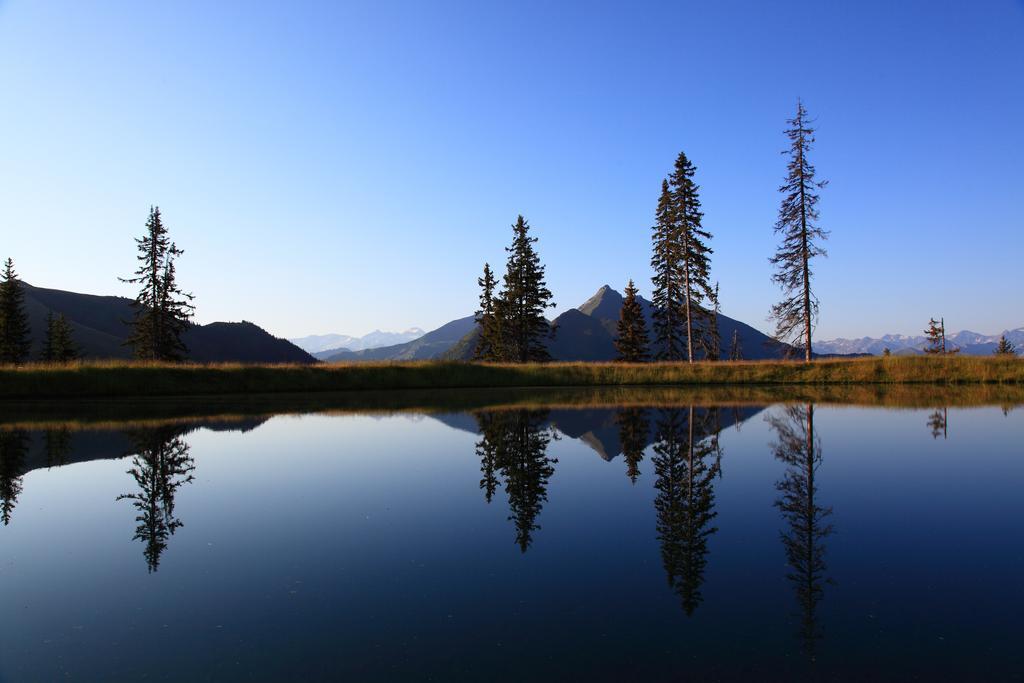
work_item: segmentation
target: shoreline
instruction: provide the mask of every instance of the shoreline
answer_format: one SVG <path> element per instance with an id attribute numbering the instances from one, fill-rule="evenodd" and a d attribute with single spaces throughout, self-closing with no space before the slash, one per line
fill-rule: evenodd
<path id="1" fill-rule="evenodd" d="M 430 361 L 301 365 L 188 364 L 139 363 L 120 361 L 81 362 L 63 365 L 0 366 L 0 400 L 195 396 L 457 389 L 664 387 L 772 387 L 859 385 L 1024 385 L 1024 359 L 1017 357 L 946 356 L 942 357 L 914 356 L 816 360 L 810 363 L 799 361 L 730 361 L 686 363 L 598 363 L 494 364 Z"/>

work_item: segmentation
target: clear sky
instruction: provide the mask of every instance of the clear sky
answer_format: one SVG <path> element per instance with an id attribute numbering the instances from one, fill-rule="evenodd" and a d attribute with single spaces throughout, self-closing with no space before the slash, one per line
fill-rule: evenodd
<path id="1" fill-rule="evenodd" d="M 579 305 L 605 282 L 620 290 L 630 276 L 649 294 L 650 229 L 660 184 L 681 149 L 694 161 L 715 252 L 713 266 L 726 314 L 767 330 L 766 314 L 779 294 L 769 280 L 785 142 L 782 131 L 799 95 L 820 127 L 814 159 L 821 177 L 830 180 L 820 205 L 831 257 L 817 264 L 821 338 L 920 332 L 930 316 L 945 316 L 948 328 L 992 333 L 1024 324 L 1020 279 L 1024 249 L 1024 0 L 868 2 L 366 2 L 108 2 L 0 0 L 0 257 L 13 256 L 23 278 L 36 285 L 94 293 L 132 295 L 116 278 L 134 269 L 134 243 L 151 204 L 158 204 L 184 256 L 179 263 L 179 280 L 197 295 L 198 321 L 251 319 L 279 336 L 436 326 L 474 311 L 483 261 L 501 267 L 517 212 L 531 221 L 559 311 Z"/>

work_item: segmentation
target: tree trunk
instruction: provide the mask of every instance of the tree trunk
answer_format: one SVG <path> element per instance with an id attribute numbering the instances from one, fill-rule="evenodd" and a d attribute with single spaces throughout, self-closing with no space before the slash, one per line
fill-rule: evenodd
<path id="1" fill-rule="evenodd" d="M 800 176 L 801 221 L 803 285 L 803 299 L 805 334 L 805 361 L 809 363 L 812 359 L 811 342 L 811 308 L 809 276 L 809 250 L 807 228 L 805 184 L 803 151 L 804 145 L 802 132 L 798 149 Z"/>

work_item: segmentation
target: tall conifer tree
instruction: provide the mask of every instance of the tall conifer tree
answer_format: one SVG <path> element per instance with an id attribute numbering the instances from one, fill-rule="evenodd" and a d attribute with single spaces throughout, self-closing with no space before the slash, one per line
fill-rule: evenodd
<path id="1" fill-rule="evenodd" d="M 819 243 L 827 238 L 829 233 L 818 226 L 818 190 L 826 186 L 827 181 L 815 181 L 815 168 L 807 158 L 815 137 L 802 104 L 799 100 L 795 118 L 787 120 L 790 126 L 786 133 L 790 143 L 786 182 L 778 189 L 784 195 L 774 232 L 782 235 L 782 241 L 770 261 L 776 270 L 771 279 L 783 289 L 784 299 L 772 307 L 771 317 L 776 323 L 776 338 L 803 350 L 806 362 L 812 359 L 812 332 L 817 318 L 818 302 L 811 285 L 813 274 L 811 262 L 815 257 L 828 255 Z"/>
<path id="2" fill-rule="evenodd" d="M 0 276 L 0 363 L 22 363 L 27 360 L 31 346 L 29 321 L 24 305 L 24 294 L 21 283 L 15 270 L 13 260 L 9 257 L 4 264 L 3 272 Z"/>
<path id="3" fill-rule="evenodd" d="M 682 280 L 682 312 L 686 341 L 686 359 L 692 363 L 695 359 L 695 347 L 701 346 L 708 350 L 712 344 L 706 337 L 710 332 L 710 319 L 707 302 L 714 305 L 715 293 L 710 284 L 710 255 L 714 252 L 707 243 L 713 235 L 702 227 L 703 214 L 699 197 L 699 187 L 693 180 L 696 168 L 684 153 L 680 151 L 675 164 L 675 168 L 669 179 L 673 209 L 679 262 L 678 266 Z"/>
<path id="4" fill-rule="evenodd" d="M 545 341 L 551 337 L 551 326 L 543 315 L 546 309 L 554 306 L 551 293 L 548 289 L 544 277 L 544 268 L 534 247 L 538 239 L 529 235 L 530 225 L 520 214 L 512 227 L 514 232 L 512 246 L 505 248 L 508 253 L 507 268 L 503 283 L 503 290 L 495 308 L 496 316 L 501 333 L 503 359 L 514 362 L 543 362 L 551 359 Z"/>
<path id="5" fill-rule="evenodd" d="M 618 353 L 618 360 L 625 362 L 642 362 L 648 359 L 649 338 L 647 331 L 647 327 L 642 308 L 637 297 L 638 292 L 632 280 L 631 279 L 625 289 L 625 298 L 620 313 L 620 318 L 617 325 L 617 337 L 615 341 L 615 346 Z"/>
<path id="6" fill-rule="evenodd" d="M 139 265 L 132 278 L 122 278 L 123 282 L 140 285 L 140 290 L 133 304 L 135 310 L 132 333 L 125 344 L 132 346 L 137 359 L 169 361 L 180 360 L 188 353 L 180 335 L 188 328 L 194 310 L 192 294 L 182 291 L 176 282 L 175 260 L 184 253 L 169 239 L 168 232 L 162 222 L 159 207 L 152 207 L 146 225 L 146 232 L 142 238 L 136 239 Z"/>
<path id="7" fill-rule="evenodd" d="M 652 279 L 653 328 L 657 359 L 676 361 L 684 357 L 684 343 L 681 336 L 683 299 L 684 295 L 682 285 L 680 244 L 672 197 L 667 180 L 663 180 L 656 212 L 656 218 L 652 236 L 653 245 L 651 263 L 654 274 Z"/>
<path id="8" fill-rule="evenodd" d="M 496 280 L 489 264 L 485 263 L 482 277 L 477 279 L 478 285 L 481 289 L 479 302 L 480 308 L 476 312 L 476 321 L 479 331 L 474 356 L 474 360 L 493 361 L 501 360 L 501 342 L 499 320 L 496 314 Z"/>

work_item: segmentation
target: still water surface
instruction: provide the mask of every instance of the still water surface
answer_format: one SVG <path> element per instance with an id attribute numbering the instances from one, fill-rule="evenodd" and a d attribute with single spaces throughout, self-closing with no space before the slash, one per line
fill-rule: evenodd
<path id="1" fill-rule="evenodd" d="M 1024 672 L 1024 408 L 898 409 L 800 404 L 760 406 L 481 410 L 468 413 L 314 414 L 119 423 L 0 424 L 0 681 L 84 680 L 444 680 L 1019 680 Z"/>

